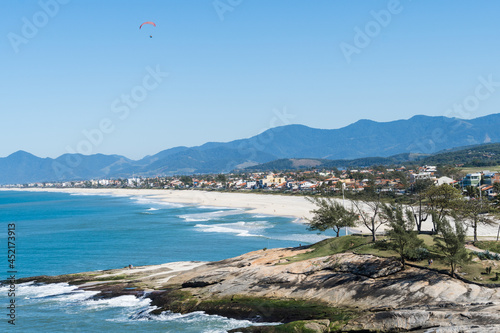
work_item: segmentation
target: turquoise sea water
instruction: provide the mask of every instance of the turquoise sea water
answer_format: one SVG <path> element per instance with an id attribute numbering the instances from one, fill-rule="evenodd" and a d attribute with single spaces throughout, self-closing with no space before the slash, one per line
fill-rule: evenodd
<path id="1" fill-rule="evenodd" d="M 4 253 L 3 258 L 0 251 L 0 274 L 2 281 L 10 276 L 7 248 L 8 225 L 15 223 L 15 264 L 16 278 L 40 275 L 56 275 L 124 267 L 130 264 L 137 266 L 179 261 L 209 261 L 220 260 L 263 248 L 287 247 L 316 242 L 326 237 L 306 230 L 306 226 L 291 218 L 250 214 L 242 209 L 197 206 L 167 203 L 145 196 L 131 196 L 75 195 L 63 193 L 0 191 L 0 239 Z M 24 284 L 16 286 L 16 326 L 7 323 L 9 300 L 7 286 L 0 287 L 0 304 L 3 309 L 0 331 L 45 332 L 225 332 L 229 329 L 250 325 L 251 323 L 198 313 L 184 315 L 165 313 L 159 316 L 148 315 L 151 308 L 148 299 L 140 299 L 130 296 L 123 296 L 108 300 L 92 300 L 92 292 L 84 292 L 65 284 L 41 285 Z"/>

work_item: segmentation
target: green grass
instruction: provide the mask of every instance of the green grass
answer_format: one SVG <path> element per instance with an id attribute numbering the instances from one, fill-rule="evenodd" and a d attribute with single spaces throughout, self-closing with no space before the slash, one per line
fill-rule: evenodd
<path id="1" fill-rule="evenodd" d="M 418 235 L 418 238 L 423 240 L 424 242 L 424 244 L 428 249 L 434 246 L 435 243 L 434 240 L 433 236 L 425 234 L 422 234 Z"/>
<path id="2" fill-rule="evenodd" d="M 397 253 L 389 248 L 387 240 L 385 236 L 378 236 L 376 244 L 371 242 L 371 236 L 363 235 L 352 235 L 336 238 L 329 238 L 310 246 L 313 251 L 295 256 L 287 258 L 289 263 L 351 251 L 357 254 L 369 254 L 381 257 L 390 258 L 392 257 L 399 258 Z M 489 261 L 472 261 L 459 268 L 458 272 L 466 274 L 460 274 L 465 279 L 476 282 L 494 284 L 500 284 L 500 281 L 495 281 L 496 272 L 500 272 L 500 267 L 496 270 L 492 270 L 491 274 L 485 274 L 486 267 L 494 265 Z M 449 265 L 445 264 L 442 254 L 436 249 L 433 235 L 422 234 L 417 236 L 424 241 L 423 247 L 427 249 L 433 261 L 430 268 L 438 270 L 444 273 L 449 272 Z M 477 243 L 477 247 L 494 252 L 500 253 L 500 242 L 490 241 L 482 241 Z M 429 268 L 428 259 L 424 259 L 419 261 L 406 261 L 412 264 L 425 268 Z"/>
<path id="3" fill-rule="evenodd" d="M 326 256 L 353 250 L 371 241 L 371 236 L 357 235 L 350 235 L 339 237 L 329 238 L 314 244 L 309 247 L 313 251 L 286 258 L 289 261 L 285 264 Z"/>
<path id="4" fill-rule="evenodd" d="M 308 300 L 282 299 L 274 299 L 258 297 L 237 296 L 228 297 L 203 301 L 195 307 L 197 311 L 204 311 L 209 314 L 218 313 L 226 314 L 233 318 L 239 316 L 252 318 L 259 317 L 264 321 L 278 321 L 286 323 L 301 320 L 307 320 L 328 319 L 333 322 L 346 322 L 356 314 L 352 311 L 332 307 L 322 302 Z"/>
<path id="5" fill-rule="evenodd" d="M 357 254 L 369 254 L 377 256 L 386 258 L 391 257 L 397 257 L 398 253 L 388 248 L 389 243 L 387 242 L 385 237 L 377 236 L 377 242 L 374 243 L 372 242 L 362 245 L 353 251 Z"/>
<path id="6" fill-rule="evenodd" d="M 169 288 L 166 288 L 166 291 L 156 298 L 152 299 L 152 305 L 159 307 L 151 312 L 153 314 L 160 314 L 165 311 L 169 310 L 173 312 L 182 313 L 186 313 L 196 311 L 196 307 L 199 302 L 189 291 L 180 290 L 180 285 L 178 286 L 173 286 Z"/>
<path id="7" fill-rule="evenodd" d="M 500 241 L 479 241 L 475 243 L 475 246 L 481 249 L 490 251 L 491 252 L 500 253 Z"/>
<path id="8" fill-rule="evenodd" d="M 495 165 L 497 166 L 492 166 L 474 167 L 463 167 L 459 169 L 465 173 L 474 173 L 482 171 L 487 170 L 494 172 L 500 172 L 500 165 Z"/>
<path id="9" fill-rule="evenodd" d="M 497 272 L 500 273 L 500 268 L 495 269 L 491 261 L 478 261 L 476 260 L 459 267 L 458 271 L 462 277 L 470 281 L 482 283 L 495 284 L 500 284 L 500 278 L 497 282 L 495 278 Z M 361 243 L 352 249 L 354 253 L 361 254 L 368 254 L 388 258 L 392 257 L 399 258 L 397 253 L 389 248 L 385 237 L 379 237 L 376 243 L 368 242 L 372 239 L 370 236 L 365 244 Z M 444 273 L 448 273 L 450 268 L 448 264 L 444 261 L 443 255 L 436 249 L 433 236 L 422 234 L 417 236 L 424 241 L 423 247 L 427 248 L 430 256 L 433 260 L 430 268 L 435 269 Z M 490 241 L 479 242 L 478 247 L 493 252 L 500 253 L 500 242 Z M 419 261 L 413 261 L 409 260 L 406 262 L 425 268 L 429 268 L 428 259 L 424 259 Z M 486 267 L 493 266 L 491 274 L 486 274 Z M 336 241 L 340 244 L 343 242 Z M 320 247 L 324 248 L 325 246 Z"/>

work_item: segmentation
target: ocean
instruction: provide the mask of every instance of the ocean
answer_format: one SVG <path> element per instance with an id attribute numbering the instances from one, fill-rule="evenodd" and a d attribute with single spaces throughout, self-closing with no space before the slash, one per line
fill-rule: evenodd
<path id="1" fill-rule="evenodd" d="M 334 234 L 327 232 L 320 235 L 307 230 L 307 226 L 296 219 L 291 218 L 253 214 L 241 209 L 188 205 L 164 202 L 147 196 L 122 196 L 77 194 L 44 192 L 0 191 L 0 238 L 4 254 L 0 264 L 0 279 L 5 280 L 14 274 L 16 278 L 43 275 L 56 275 L 134 266 L 149 265 L 180 261 L 216 261 L 264 248 L 289 247 L 314 243 Z M 8 284 L 0 287 L 1 320 L 0 331 L 13 332 L 184 332 L 225 332 L 230 329 L 253 325 L 250 322 L 209 315 L 199 312 L 182 315 L 168 312 L 156 316 L 148 314 L 153 308 L 148 299 L 123 296 L 106 300 L 92 300 L 94 293 L 79 290 L 75 287 L 63 283 L 47 285 L 28 283 L 16 285 L 15 298 L 10 295 Z M 11 300 L 15 301 L 15 325 L 10 324 L 12 308 Z"/>

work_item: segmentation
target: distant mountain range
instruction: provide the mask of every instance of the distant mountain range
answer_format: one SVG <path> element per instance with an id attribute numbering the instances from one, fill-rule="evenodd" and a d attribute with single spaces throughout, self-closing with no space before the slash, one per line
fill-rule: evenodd
<path id="1" fill-rule="evenodd" d="M 389 166 L 390 165 L 407 165 L 411 164 L 428 165 L 438 165 L 440 164 L 453 165 L 461 164 L 465 166 L 471 166 L 484 167 L 500 165 L 500 143 L 490 143 L 485 144 L 454 148 L 429 155 L 425 154 L 404 153 L 388 157 L 374 157 L 354 159 L 346 159 L 334 160 L 302 158 L 304 159 L 280 159 L 265 163 L 245 168 L 244 171 L 249 172 L 264 172 L 290 170 L 301 170 L 313 168 L 320 169 L 347 168 L 360 168 L 379 165 Z"/>
<path id="2" fill-rule="evenodd" d="M 224 143 L 211 142 L 195 147 L 176 147 L 162 151 L 152 156 L 147 156 L 140 160 L 132 160 L 122 156 L 97 154 L 93 155 L 65 154 L 55 159 L 37 157 L 22 150 L 0 159 L 0 184 L 11 184 L 50 181 L 61 181 L 111 177 L 150 176 L 161 176 L 178 174 L 211 173 L 227 172 L 281 159 L 303 159 L 346 160 L 368 158 L 366 162 L 375 161 L 374 156 L 381 158 L 391 157 L 399 160 L 411 157 L 397 154 L 420 154 L 429 155 L 442 150 L 458 147 L 487 143 L 500 142 L 500 113 L 469 120 L 443 117 L 415 116 L 407 120 L 400 120 L 388 122 L 377 122 L 369 120 L 362 120 L 340 129 L 316 129 L 301 125 L 289 125 L 273 128 L 253 137 Z"/>

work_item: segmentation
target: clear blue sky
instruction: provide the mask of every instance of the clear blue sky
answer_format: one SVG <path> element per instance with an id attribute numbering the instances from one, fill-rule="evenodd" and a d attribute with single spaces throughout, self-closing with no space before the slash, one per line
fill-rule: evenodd
<path id="1" fill-rule="evenodd" d="M 119 154 L 136 159 L 179 145 L 194 146 L 210 141 L 228 141 L 252 136 L 270 127 L 293 122 L 317 128 L 340 128 L 361 119 L 384 121 L 409 118 L 416 114 L 440 116 L 450 115 L 449 109 L 456 103 L 473 102 L 481 77 L 500 83 L 500 3 L 493 1 L 397 1 L 195 0 L 128 1 L 124 0 L 27 0 L 23 1 L 3 1 L 0 8 L 1 88 L 0 108 L 1 112 L 0 157 L 22 149 L 41 157 L 56 157 L 71 150 L 94 153 Z M 479 102 L 460 114 L 465 119 L 500 112 L 500 87 L 482 88 Z M 147 67 L 169 73 L 167 77 L 159 77 L 160 84 L 149 76 Z M 284 110 L 294 118 L 277 119 L 276 113 Z M 143 21 L 154 21 L 158 27 L 147 26 L 138 29 Z M 123 97 L 135 92 L 135 98 L 127 104 Z M 356 34 L 360 30 L 370 32 L 364 40 Z M 346 44 L 357 51 L 346 56 Z M 84 135 L 83 130 L 93 134 L 93 142 Z M 103 126 L 102 137 L 94 131 Z M 372 11 L 380 15 L 378 23 Z"/>

